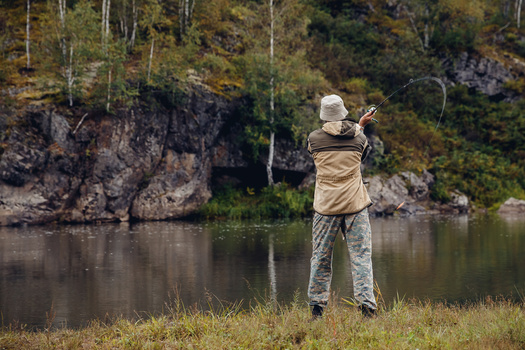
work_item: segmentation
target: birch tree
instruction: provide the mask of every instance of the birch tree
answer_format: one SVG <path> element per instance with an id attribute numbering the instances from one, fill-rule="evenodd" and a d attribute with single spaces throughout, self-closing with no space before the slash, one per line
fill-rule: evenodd
<path id="1" fill-rule="evenodd" d="M 296 0 L 284 0 L 277 2 L 273 0 L 267 0 L 263 3 L 258 5 L 252 5 L 250 12 L 243 13 L 246 33 L 245 37 L 254 39 L 246 43 L 246 53 L 243 58 L 242 74 L 244 78 L 244 90 L 249 102 L 251 116 L 247 116 L 244 135 L 245 141 L 252 149 L 254 160 L 261 159 L 262 152 L 267 151 L 268 158 L 265 157 L 265 169 L 268 185 L 272 186 L 275 180 L 272 171 L 275 152 L 275 143 L 277 135 L 285 133 L 288 137 L 292 131 L 295 118 L 302 113 L 302 94 L 304 90 L 311 88 L 310 83 L 302 83 L 316 75 L 309 70 L 306 57 L 307 37 L 306 27 L 307 23 L 305 8 Z"/>
<path id="2" fill-rule="evenodd" d="M 191 21 L 193 14 L 194 9 L 196 0 L 179 0 L 179 21 L 181 36 L 187 33 L 190 25 L 191 25 Z"/>
<path id="3" fill-rule="evenodd" d="M 147 81 L 148 85 L 150 82 L 153 66 L 154 57 L 156 45 L 159 46 L 159 42 L 163 41 L 166 36 L 165 32 L 167 27 L 171 26 L 171 23 L 164 13 L 163 7 L 155 0 L 150 0 L 145 3 L 143 10 L 143 15 L 139 24 L 147 32 L 149 39 L 147 65 L 146 71 Z"/>
<path id="4" fill-rule="evenodd" d="M 50 3 L 51 16 L 49 16 L 44 32 L 43 49 L 48 53 L 43 55 L 44 59 L 49 65 L 58 66 L 59 80 L 65 91 L 68 105 L 72 106 L 75 98 L 81 94 L 83 78 L 87 64 L 92 60 L 98 56 L 97 50 L 99 46 L 95 41 L 97 37 L 96 20 L 97 15 L 93 10 L 90 2 L 83 0 L 79 1 L 73 9 L 68 9 L 65 0 L 59 0 L 55 3 Z"/>
<path id="5" fill-rule="evenodd" d="M 517 28 L 520 28 L 521 10 L 522 4 L 522 0 L 516 0 L 515 5 L 515 12 L 516 16 Z"/>
<path id="6" fill-rule="evenodd" d="M 432 36 L 437 18 L 436 15 L 437 14 L 436 9 L 437 6 L 427 1 L 414 0 L 412 1 L 406 1 L 404 5 L 404 9 L 413 30 L 417 38 L 423 52 L 424 52 L 429 48 L 431 35 Z"/>
<path id="7" fill-rule="evenodd" d="M 26 69 L 29 70 L 31 66 L 30 61 L 30 12 L 31 4 L 30 0 L 27 0 L 27 11 L 26 30 L 26 57 L 27 55 Z"/>
<path id="8" fill-rule="evenodd" d="M 110 13 L 111 4 L 111 0 L 103 0 L 102 7 L 102 11 L 101 32 L 101 38 L 103 50 L 107 50 L 108 39 L 110 31 L 109 23 Z"/>
<path id="9" fill-rule="evenodd" d="M 274 185 L 272 168 L 274 155 L 275 143 L 275 132 L 273 128 L 275 107 L 275 98 L 274 75 L 274 5 L 273 0 L 269 0 L 270 20 L 270 87 L 270 116 L 269 120 L 270 124 L 270 137 L 269 152 L 267 164 L 266 168 L 267 172 L 268 185 L 272 186 Z"/>

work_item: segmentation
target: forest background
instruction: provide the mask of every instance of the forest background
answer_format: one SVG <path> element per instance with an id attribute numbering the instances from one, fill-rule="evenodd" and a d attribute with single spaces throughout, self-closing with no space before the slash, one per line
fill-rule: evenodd
<path id="1" fill-rule="evenodd" d="M 512 62 L 525 63 L 525 39 L 521 25 L 522 0 L 432 0 L 355 0 L 351 1 L 275 0 L 256 1 L 224 0 L 205 1 L 195 0 L 168 1 L 164 0 L 0 0 L 0 110 L 22 114 L 26 109 L 53 105 L 67 115 L 72 110 L 112 114 L 115 109 L 155 100 L 175 107 L 183 97 L 185 89 L 192 84 L 204 84 L 223 97 L 244 99 L 242 142 L 254 160 L 271 151 L 275 135 L 303 144 L 309 132 L 318 127 L 318 103 L 323 94 L 340 93 L 350 110 L 363 111 L 412 79 L 427 76 L 445 77 L 443 63 L 466 52 L 471 57 L 488 57 L 507 66 Z M 506 82 L 507 97 L 492 98 L 464 85 L 447 83 L 447 103 L 443 119 L 434 136 L 443 97 L 438 86 L 419 84 L 393 98 L 377 115 L 381 123 L 368 127 L 367 133 L 377 134 L 385 146 L 384 155 L 375 158 L 371 173 L 393 174 L 406 170 L 419 173 L 426 168 L 437 177 L 431 195 L 434 200 L 447 202 L 450 189 L 460 189 L 477 207 L 496 208 L 509 197 L 525 199 L 525 76 L 519 73 Z M 0 132 L 0 158 L 11 126 L 9 120 Z"/>

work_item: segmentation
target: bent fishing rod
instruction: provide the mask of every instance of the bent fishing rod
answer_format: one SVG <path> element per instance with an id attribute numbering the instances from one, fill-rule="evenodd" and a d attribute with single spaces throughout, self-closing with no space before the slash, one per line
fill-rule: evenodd
<path id="1" fill-rule="evenodd" d="M 430 80 L 434 81 L 440 85 L 442 89 L 443 93 L 443 102 L 442 109 L 435 128 L 427 146 L 425 153 L 427 152 L 431 141 L 440 124 L 444 111 L 446 103 L 446 88 L 444 83 L 440 79 L 430 76 L 426 76 L 428 77 L 424 77 L 416 79 L 410 79 L 408 83 L 401 87 L 396 90 L 377 105 L 372 105 L 368 107 L 367 112 L 372 111 L 376 112 L 383 104 L 400 91 L 415 83 L 423 81 Z M 378 124 L 379 121 L 374 118 L 371 119 Z"/>

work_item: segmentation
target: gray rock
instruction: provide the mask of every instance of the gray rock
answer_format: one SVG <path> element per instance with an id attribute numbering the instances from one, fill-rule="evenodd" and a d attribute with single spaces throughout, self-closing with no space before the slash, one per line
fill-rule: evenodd
<path id="1" fill-rule="evenodd" d="M 434 182 L 433 175 L 429 173 L 425 170 L 420 177 L 411 172 L 404 172 L 386 179 L 381 176 L 376 176 L 369 178 L 365 178 L 364 181 L 367 186 L 368 192 L 374 204 L 369 208 L 369 212 L 374 215 L 390 215 L 397 212 L 401 215 L 412 215 L 426 213 L 429 202 L 429 195 L 431 186 Z"/>
<path id="2" fill-rule="evenodd" d="M 400 175 L 404 178 L 406 186 L 408 190 L 410 195 L 416 200 L 423 200 L 428 198 L 429 194 L 429 188 L 427 184 L 422 177 L 417 177 L 414 173 L 410 172 L 402 172 Z"/>
<path id="3" fill-rule="evenodd" d="M 467 196 L 457 190 L 450 193 L 450 197 L 451 199 L 449 203 L 446 203 L 451 207 L 460 210 L 461 212 L 468 211 L 469 207 L 469 201 Z"/>
<path id="4" fill-rule="evenodd" d="M 521 214 L 525 213 L 525 200 L 520 200 L 511 197 L 501 205 L 497 212 L 500 214 Z"/>
<path id="5" fill-rule="evenodd" d="M 395 175 L 385 181 L 379 176 L 376 176 L 369 179 L 365 179 L 364 182 L 369 182 L 368 191 L 370 197 L 374 204 L 374 205 L 368 209 L 371 214 L 393 214 L 396 208 L 403 202 L 407 201 L 408 195 L 408 191 L 402 178 L 397 175 Z"/>
<path id="6" fill-rule="evenodd" d="M 443 65 L 447 74 L 446 83 L 453 84 L 463 84 L 491 97 L 501 100 L 511 101 L 516 97 L 514 93 L 508 90 L 503 87 L 504 83 L 515 78 L 510 71 L 501 63 L 487 57 L 478 58 L 470 55 L 465 52 L 456 58 L 448 58 L 443 61 Z"/>

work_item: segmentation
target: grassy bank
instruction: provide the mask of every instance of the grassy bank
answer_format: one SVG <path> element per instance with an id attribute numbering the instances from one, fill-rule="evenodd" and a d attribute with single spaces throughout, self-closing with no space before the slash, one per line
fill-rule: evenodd
<path id="1" fill-rule="evenodd" d="M 313 196 L 313 188 L 303 189 L 296 189 L 283 182 L 275 186 L 270 186 L 257 190 L 252 188 L 240 189 L 230 186 L 226 186 L 215 189 L 211 200 L 201 208 L 197 215 L 201 219 L 231 219 L 235 220 L 242 219 L 288 218 L 304 217 L 312 214 Z"/>
<path id="2" fill-rule="evenodd" d="M 269 302 L 253 304 L 248 311 L 243 311 L 238 305 L 205 312 L 185 309 L 180 303 L 171 304 L 163 316 L 143 318 L 136 320 L 117 319 L 110 322 L 95 321 L 88 326 L 79 330 L 61 329 L 50 329 L 39 331 L 31 331 L 19 326 L 3 326 L 0 335 L 0 349 L 230 349 L 395 349 L 525 349 L 525 316 L 524 303 L 487 299 L 467 306 L 453 306 L 416 301 L 397 301 L 387 308 L 383 308 L 376 318 L 364 319 L 355 308 L 343 302 L 328 309 L 323 319 L 309 323 L 309 308 L 301 302 L 295 302 L 285 306 L 276 306 Z"/>

